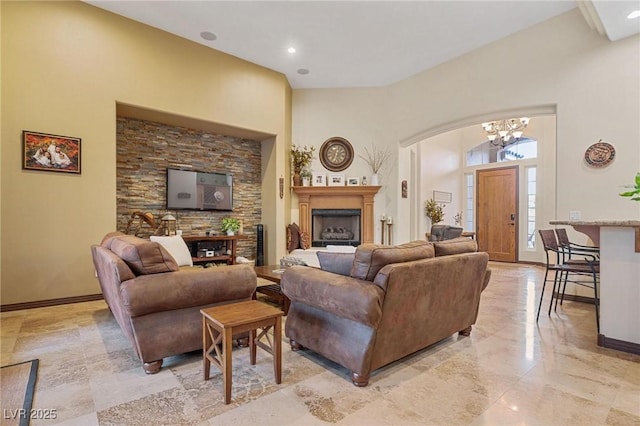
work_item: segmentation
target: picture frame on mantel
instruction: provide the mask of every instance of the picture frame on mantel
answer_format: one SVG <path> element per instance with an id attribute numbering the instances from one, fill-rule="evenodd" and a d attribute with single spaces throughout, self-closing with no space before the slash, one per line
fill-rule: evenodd
<path id="1" fill-rule="evenodd" d="M 329 174 L 328 182 L 328 186 L 345 186 L 345 175 L 343 174 Z"/>
<path id="2" fill-rule="evenodd" d="M 312 186 L 326 186 L 326 174 L 322 172 L 313 172 L 312 175 Z"/>
<path id="3" fill-rule="evenodd" d="M 59 172 L 77 174 L 81 174 L 81 138 L 65 136 L 29 131 L 24 130 L 22 136 L 23 147 L 22 154 L 22 169 L 27 170 Z"/>

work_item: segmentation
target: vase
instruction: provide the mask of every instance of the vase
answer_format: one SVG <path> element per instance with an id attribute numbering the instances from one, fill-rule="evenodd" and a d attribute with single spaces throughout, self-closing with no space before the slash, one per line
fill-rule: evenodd
<path id="1" fill-rule="evenodd" d="M 293 182 L 294 186 L 300 186 L 301 184 L 301 177 L 299 173 L 297 172 L 295 172 L 293 176 Z"/>
<path id="2" fill-rule="evenodd" d="M 235 234 L 235 232 L 233 231 L 229 231 L 231 230 L 227 231 L 227 236 L 234 236 Z"/>
<path id="3" fill-rule="evenodd" d="M 379 185 L 379 181 L 378 174 L 372 174 L 371 179 L 371 180 L 370 184 L 374 186 L 375 186 Z"/>
<path id="4" fill-rule="evenodd" d="M 310 178 L 306 177 L 305 177 L 303 178 L 302 179 L 302 186 L 306 187 L 310 186 Z"/>

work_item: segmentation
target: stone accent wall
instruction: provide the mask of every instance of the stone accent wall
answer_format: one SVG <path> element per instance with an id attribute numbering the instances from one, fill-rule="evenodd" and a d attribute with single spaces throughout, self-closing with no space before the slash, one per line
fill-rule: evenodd
<path id="1" fill-rule="evenodd" d="M 117 117 L 117 191 L 117 229 L 124 232 L 131 215 L 134 211 L 152 212 L 157 222 L 166 212 L 166 168 L 176 168 L 207 172 L 232 173 L 234 177 L 233 196 L 233 212 L 174 210 L 168 212 L 178 219 L 177 224 L 185 236 L 204 236 L 207 230 L 217 235 L 222 234 L 221 223 L 223 217 L 231 216 L 241 219 L 243 226 L 241 232 L 249 237 L 238 242 L 238 255 L 255 260 L 256 242 L 256 225 L 261 222 L 261 146 L 259 141 L 249 140 L 208 133 L 201 130 L 170 126 L 160 123 L 124 117 Z M 139 236 L 146 237 L 154 233 L 149 227 L 143 228 Z"/>

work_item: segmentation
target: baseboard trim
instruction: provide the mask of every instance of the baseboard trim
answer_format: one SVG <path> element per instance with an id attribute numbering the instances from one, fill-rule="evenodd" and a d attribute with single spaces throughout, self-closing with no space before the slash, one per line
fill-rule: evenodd
<path id="1" fill-rule="evenodd" d="M 640 344 L 609 338 L 602 334 L 598 334 L 598 338 L 597 342 L 598 346 L 633 354 L 640 355 Z"/>
<path id="2" fill-rule="evenodd" d="M 101 294 L 89 295 L 72 297 L 53 299 L 38 301 L 10 304 L 0 305 L 0 312 L 5 312 L 19 310 L 54 306 L 68 304 L 102 300 L 104 296 Z"/>

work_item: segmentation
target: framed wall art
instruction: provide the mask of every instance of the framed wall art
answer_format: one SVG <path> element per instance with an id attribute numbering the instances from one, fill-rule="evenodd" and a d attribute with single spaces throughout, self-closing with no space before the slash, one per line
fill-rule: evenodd
<path id="1" fill-rule="evenodd" d="M 433 197 L 434 201 L 444 203 L 451 203 L 452 201 L 452 193 L 450 192 L 434 190 L 433 195 Z"/>
<path id="2" fill-rule="evenodd" d="M 22 168 L 27 170 L 48 171 L 81 174 L 81 139 L 73 137 L 56 135 L 29 131 L 23 131 L 23 155 Z"/>

